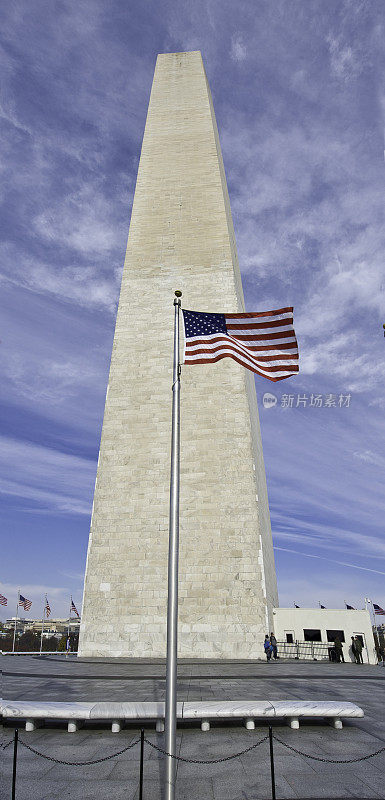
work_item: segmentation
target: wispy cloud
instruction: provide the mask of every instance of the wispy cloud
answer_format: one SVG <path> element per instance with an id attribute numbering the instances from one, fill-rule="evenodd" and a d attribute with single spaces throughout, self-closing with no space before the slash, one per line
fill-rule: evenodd
<path id="1" fill-rule="evenodd" d="M 363 451 L 354 451 L 354 457 L 358 459 L 367 463 L 373 464 L 376 466 L 383 468 L 385 467 L 385 458 L 377 453 L 373 453 L 373 452 L 369 450 Z"/>
<path id="2" fill-rule="evenodd" d="M 237 62 L 241 62 L 245 60 L 247 56 L 247 49 L 245 45 L 241 34 L 234 34 L 231 40 L 231 49 L 230 54 L 232 59 Z"/>
<path id="3" fill-rule="evenodd" d="M 44 447 L 0 436 L 0 493 L 9 499 L 13 497 L 25 500 L 46 511 L 57 514 L 80 514 L 90 516 L 92 492 L 95 478 L 96 466 L 95 462 L 66 454 Z"/>
<path id="4" fill-rule="evenodd" d="M 326 557 L 295 550 L 292 549 L 275 546 L 274 550 L 286 552 L 291 553 L 302 556 L 306 558 L 310 558 L 323 560 L 333 564 L 338 564 L 342 566 L 348 567 L 366 572 L 372 572 L 381 575 L 385 575 L 385 571 L 382 571 L 353 564 L 346 562 L 333 559 L 326 558 Z"/>
<path id="5" fill-rule="evenodd" d="M 29 272 L 20 277 L 19 283 L 36 292 L 49 295 L 84 306 L 104 308 L 112 313 L 116 311 L 121 274 L 121 267 L 115 270 L 110 268 L 109 275 L 105 277 L 92 266 L 76 267 L 63 267 L 60 271 L 55 272 L 45 264 L 36 264 Z"/>
<path id="6" fill-rule="evenodd" d="M 79 580 L 83 581 L 84 577 L 84 572 L 78 572 L 66 571 L 58 570 L 58 573 L 64 576 L 75 580 Z"/>
<path id="7" fill-rule="evenodd" d="M 116 229 L 116 221 L 113 215 L 115 209 L 113 204 L 109 202 L 95 182 L 81 187 L 74 192 L 65 196 L 55 207 L 51 207 L 36 217 L 34 224 L 37 232 L 43 237 L 54 241 L 89 257 L 96 253 L 109 253 L 112 249 L 121 244 L 121 238 L 120 231 Z"/>
<path id="8" fill-rule="evenodd" d="M 345 81 L 355 78 L 360 72 L 362 67 L 357 56 L 350 45 L 343 41 L 341 36 L 336 37 L 330 34 L 327 38 L 327 42 L 330 54 L 330 62 L 331 70 L 334 76 Z"/>

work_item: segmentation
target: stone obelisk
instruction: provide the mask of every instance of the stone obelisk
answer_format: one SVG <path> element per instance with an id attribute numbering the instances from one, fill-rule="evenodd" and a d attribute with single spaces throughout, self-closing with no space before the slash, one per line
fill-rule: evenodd
<path id="1" fill-rule="evenodd" d="M 213 106 L 200 52 L 161 54 L 157 59 L 141 153 L 119 303 L 101 440 L 87 561 L 79 652 L 80 656 L 164 657 L 166 652 L 166 625 L 173 320 L 174 289 L 181 288 L 183 307 L 198 311 L 235 312 L 245 309 L 225 175 Z M 277 590 L 261 439 L 253 374 L 228 358 L 215 364 L 182 367 L 181 400 L 181 462 L 179 604 L 179 656 L 190 658 L 260 658 L 264 634 L 272 629 L 272 607 L 277 604 Z"/>

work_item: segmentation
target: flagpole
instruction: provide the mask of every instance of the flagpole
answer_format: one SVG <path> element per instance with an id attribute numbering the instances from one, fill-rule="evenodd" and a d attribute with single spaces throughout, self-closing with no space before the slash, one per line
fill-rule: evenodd
<path id="1" fill-rule="evenodd" d="M 18 590 L 18 595 L 16 611 L 15 625 L 14 629 L 13 644 L 13 648 L 12 652 L 14 653 L 15 651 L 15 647 L 16 629 L 18 617 L 18 610 L 20 598 L 20 587 Z"/>
<path id="2" fill-rule="evenodd" d="M 372 612 L 372 621 L 373 627 L 377 629 L 377 620 L 374 609 L 373 603 L 371 599 L 370 600 L 370 604 Z"/>
<path id="3" fill-rule="evenodd" d="M 369 612 L 372 628 L 374 628 L 377 632 L 377 622 L 372 600 L 369 598 L 365 598 L 365 603 L 366 607 Z M 367 605 L 368 603 L 370 607 L 368 610 Z"/>
<path id="4" fill-rule="evenodd" d="M 42 649 L 43 631 L 44 624 L 44 620 L 45 604 L 43 606 L 42 625 L 41 633 L 40 646 L 40 655 L 41 657 Z"/>
<path id="5" fill-rule="evenodd" d="M 365 598 L 365 607 L 368 612 L 369 610 L 369 614 L 372 627 L 376 627 L 376 622 L 374 612 L 373 604 L 371 599 L 369 598 Z M 368 608 L 368 604 L 370 607 L 372 608 Z"/>
<path id="6" fill-rule="evenodd" d="M 166 775 L 165 800 L 174 800 L 175 796 L 176 764 L 175 758 L 176 748 L 177 674 L 177 636 L 178 614 L 178 561 L 179 539 L 179 495 L 180 473 L 180 377 L 179 348 L 179 328 L 181 301 L 182 292 L 176 289 L 174 301 L 174 338 L 172 420 L 171 462 L 170 495 L 169 530 L 168 581 L 167 632 L 166 691 L 165 726 L 165 744 L 167 753 L 166 760 Z"/>
<path id="7" fill-rule="evenodd" d="M 66 653 L 66 657 L 68 657 L 69 650 L 70 646 L 70 620 L 72 604 L 72 594 L 70 597 L 69 614 L 68 623 L 67 634 Z M 68 644 L 68 649 L 67 646 L 67 642 Z"/>

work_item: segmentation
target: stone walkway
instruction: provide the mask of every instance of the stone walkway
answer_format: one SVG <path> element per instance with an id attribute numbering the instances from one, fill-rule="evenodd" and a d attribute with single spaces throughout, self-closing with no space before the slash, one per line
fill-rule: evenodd
<path id="1" fill-rule="evenodd" d="M 280 739 L 309 754 L 334 759 L 357 758 L 385 746 L 385 671 L 382 667 L 306 662 L 184 662 L 178 666 L 178 700 L 229 699 L 289 699 L 322 700 L 342 699 L 355 702 L 365 710 L 365 719 L 346 722 L 341 732 L 321 723 L 303 722 L 299 731 L 292 731 L 282 724 L 274 723 L 274 732 Z M 66 660 L 58 657 L 5 656 L 3 660 L 3 695 L 6 699 L 45 700 L 163 700 L 165 695 L 165 667 L 163 662 L 118 661 L 108 662 Z M 17 800 L 89 800 L 138 800 L 139 746 L 116 758 L 96 765 L 71 767 L 55 764 L 35 756 L 20 745 L 18 764 Z M 275 747 L 277 799 L 284 800 L 291 798 L 385 798 L 385 753 L 370 760 L 348 765 L 334 765 L 306 759 L 276 743 Z M 264 800 L 271 797 L 268 745 L 264 743 L 250 753 L 222 764 L 202 765 L 178 763 L 177 800 Z M 69 761 L 93 760 L 115 752 L 138 738 L 138 729 L 133 725 L 114 735 L 107 726 L 88 727 L 69 735 L 63 726 L 51 725 L 28 734 L 20 729 L 21 739 L 44 753 Z M 193 725 L 178 730 L 178 752 L 186 758 L 214 759 L 238 752 L 266 735 L 267 727 L 261 725 L 249 733 L 238 724 L 230 725 L 214 725 L 208 734 Z M 144 800 L 162 799 L 163 757 L 146 744 L 144 776 Z M 10 798 L 12 746 L 3 751 L 4 772 L 2 797 Z M 164 735 L 147 726 L 146 738 L 164 747 Z M 13 728 L 7 725 L 4 729 L 4 742 L 13 736 Z"/>

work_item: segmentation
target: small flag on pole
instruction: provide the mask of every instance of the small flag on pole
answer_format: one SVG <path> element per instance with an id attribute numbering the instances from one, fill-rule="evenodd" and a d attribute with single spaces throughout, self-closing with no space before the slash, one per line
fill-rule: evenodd
<path id="1" fill-rule="evenodd" d="M 48 618 L 50 616 L 51 610 L 48 600 L 48 599 L 46 595 L 46 601 L 45 608 L 46 618 Z"/>
<path id="2" fill-rule="evenodd" d="M 345 602 L 346 608 L 348 610 L 356 610 L 355 607 L 354 607 L 350 605 Z"/>
<path id="3" fill-rule="evenodd" d="M 4 606 L 6 606 L 8 601 L 7 602 L 7 598 L 1 594 L 0 595 L 0 604 Z"/>
<path id="4" fill-rule="evenodd" d="M 185 339 L 184 364 L 202 364 L 214 362 L 226 357 L 231 357 L 248 369 L 272 381 L 282 380 L 299 372 L 298 346 L 293 325 L 293 307 L 287 307 L 267 312 L 243 313 L 232 313 L 228 314 L 197 312 L 183 309 Z"/>
<path id="5" fill-rule="evenodd" d="M 79 619 L 80 617 L 80 616 L 74 603 L 71 597 L 71 605 L 70 609 L 71 613 L 72 611 L 76 614 Z"/>
<path id="6" fill-rule="evenodd" d="M 32 601 L 29 600 L 24 597 L 20 594 L 19 597 L 19 601 L 18 605 L 23 607 L 25 611 L 29 611 L 32 605 Z"/>
<path id="7" fill-rule="evenodd" d="M 385 610 L 377 604 L 373 603 L 374 613 L 378 615 L 385 615 Z"/>

